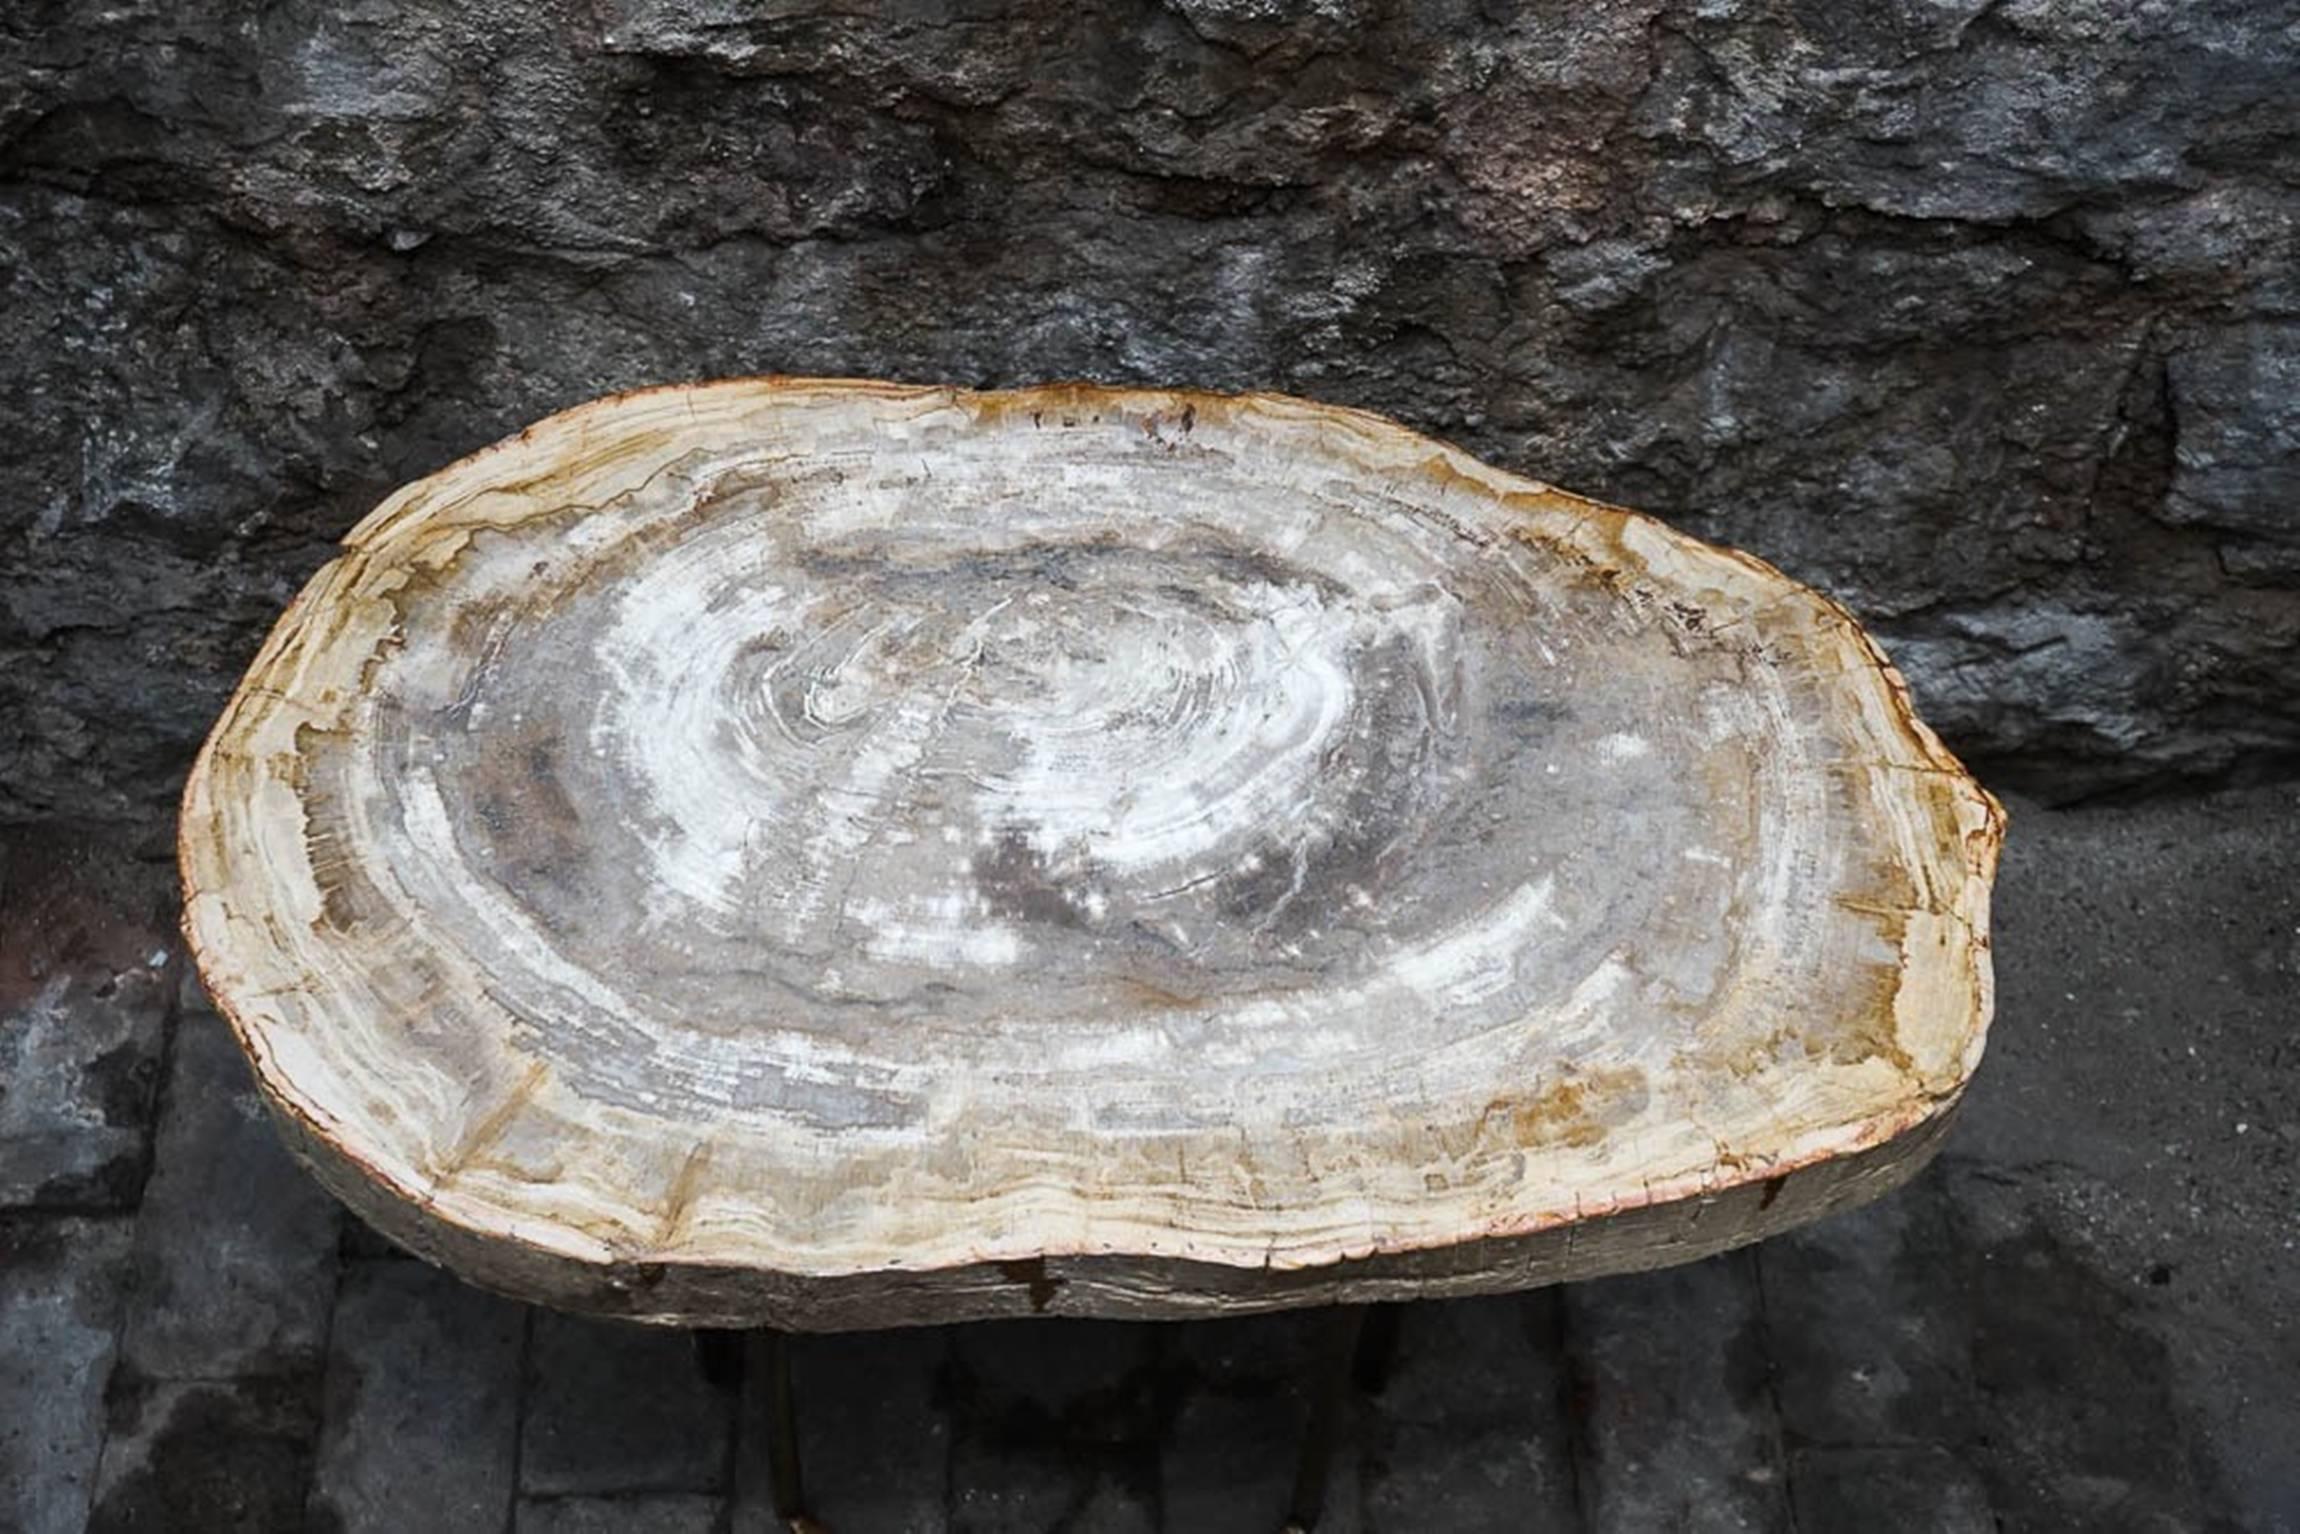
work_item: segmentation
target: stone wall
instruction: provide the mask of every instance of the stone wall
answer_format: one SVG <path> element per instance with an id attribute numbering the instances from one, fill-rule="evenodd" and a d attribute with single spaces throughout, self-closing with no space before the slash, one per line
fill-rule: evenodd
<path id="1" fill-rule="evenodd" d="M 1062 377 L 1284 390 L 1386 411 L 1501 463 L 1752 549 L 1851 602 L 1914 677 L 1929 717 L 1994 779 L 2067 795 L 2300 765 L 2300 38 L 2277 0 L 1167 0 L 486 0 L 257 7 L 225 0 L 20 0 L 0 26 L 0 820 L 161 817 L 191 751 L 272 618 L 345 527 L 390 488 L 560 407 L 641 383 L 771 370 L 993 385 Z"/>

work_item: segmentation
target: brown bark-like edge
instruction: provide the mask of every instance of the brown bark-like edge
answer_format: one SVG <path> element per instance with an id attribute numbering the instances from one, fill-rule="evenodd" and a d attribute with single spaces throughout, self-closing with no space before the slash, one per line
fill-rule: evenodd
<path id="1" fill-rule="evenodd" d="M 593 1263 L 476 1232 L 437 1218 L 372 1177 L 266 1092 L 285 1141 L 308 1170 L 361 1219 L 402 1248 L 487 1291 L 568 1311 L 673 1326 L 830 1332 L 1038 1316 L 1163 1320 L 1240 1315 L 1311 1305 L 1459 1297 L 1515 1291 L 1696 1261 L 1862 1204 L 1900 1187 L 1931 1161 L 1955 1120 L 1954 1100 L 1891 1139 L 1857 1152 L 1730 1184 L 1706 1195 L 1653 1203 L 1511 1237 L 1478 1239 L 1294 1269 L 1249 1269 L 1183 1259 L 1057 1254 L 1028 1260 L 814 1278 L 750 1268 L 667 1262 Z"/>

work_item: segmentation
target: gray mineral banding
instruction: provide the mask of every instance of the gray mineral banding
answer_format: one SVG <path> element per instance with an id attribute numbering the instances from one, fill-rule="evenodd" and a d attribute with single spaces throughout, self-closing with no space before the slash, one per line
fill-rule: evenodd
<path id="1" fill-rule="evenodd" d="M 2001 815 L 1910 711 L 1898 678 L 1844 611 L 1755 561 L 1485 465 L 1374 417 L 1289 399 L 1063 388 L 998 393 L 762 379 L 623 395 L 565 414 L 400 492 L 359 525 L 281 621 L 213 734 L 186 793 L 182 838 L 190 941 L 291 1139 L 327 1184 L 391 1235 L 485 1284 L 553 1303 L 671 1322 L 839 1327 L 1040 1311 L 1143 1315 L 1518 1286 L 1693 1257 L 1875 1193 L 1921 1164 L 1978 1058 L 1990 1006 L 1985 923 Z"/>

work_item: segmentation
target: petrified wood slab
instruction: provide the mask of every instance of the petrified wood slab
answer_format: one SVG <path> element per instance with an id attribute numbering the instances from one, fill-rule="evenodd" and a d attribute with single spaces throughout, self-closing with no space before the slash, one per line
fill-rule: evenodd
<path id="1" fill-rule="evenodd" d="M 181 844 L 191 945 L 292 1139 L 318 1175 L 375 1226 L 483 1284 L 556 1305 L 689 1324 L 838 1328 L 1032 1312 L 1142 1316 L 1517 1287 L 1698 1257 L 1875 1194 L 1921 1164 L 1979 1057 L 1991 999 L 1985 923 L 2001 813 L 1912 714 L 1900 680 L 1845 611 L 1757 561 L 1489 467 L 1372 416 L 1285 399 L 1063 388 L 997 393 L 768 379 L 623 395 L 554 418 L 392 496 L 294 602 L 226 711 L 187 786 Z"/>

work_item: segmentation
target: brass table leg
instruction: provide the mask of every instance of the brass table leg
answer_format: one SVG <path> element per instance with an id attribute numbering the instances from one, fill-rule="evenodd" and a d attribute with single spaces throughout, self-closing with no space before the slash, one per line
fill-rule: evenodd
<path id="1" fill-rule="evenodd" d="M 1334 1306 L 1319 1315 L 1317 1325 L 1320 1333 L 1313 1361 L 1309 1412 L 1287 1513 L 1286 1534 L 1305 1534 L 1315 1526 L 1323 1510 L 1337 1424 L 1359 1351 L 1369 1307 L 1364 1304 Z"/>
<path id="2" fill-rule="evenodd" d="M 807 1526 L 787 1333 L 769 1329 L 760 1336 L 767 1369 L 768 1445 L 771 1499 L 777 1516 L 794 1528 Z"/>
<path id="3" fill-rule="evenodd" d="M 1353 1382 L 1359 1390 L 1370 1395 L 1378 1395 L 1385 1389 L 1394 1366 L 1399 1342 L 1403 1309 L 1399 1302 L 1371 1304 L 1368 1308 L 1353 1364 Z"/>
<path id="4" fill-rule="evenodd" d="M 698 1369 L 705 1381 L 714 1388 L 722 1390 L 738 1390 L 743 1380 L 743 1332 L 719 1329 L 697 1329 L 692 1334 Z"/>
<path id="5" fill-rule="evenodd" d="M 712 1387 L 731 1392 L 740 1391 L 746 1378 L 746 1340 L 755 1338 L 763 1365 L 770 1497 L 776 1518 L 791 1529 L 819 1528 L 806 1515 L 788 1335 L 778 1330 L 762 1328 L 753 1333 L 721 1329 L 697 1329 L 693 1334 L 699 1371 Z"/>

